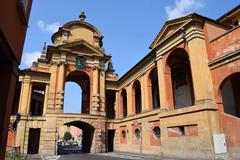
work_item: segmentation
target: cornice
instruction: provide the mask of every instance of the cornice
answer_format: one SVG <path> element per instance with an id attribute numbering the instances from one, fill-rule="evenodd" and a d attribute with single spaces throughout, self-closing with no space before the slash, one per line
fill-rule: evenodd
<path id="1" fill-rule="evenodd" d="M 208 63 L 209 66 L 211 70 L 212 70 L 221 66 L 225 64 L 229 63 L 238 59 L 240 59 L 240 50 L 238 50 L 234 52 L 229 54 L 224 55 Z"/>

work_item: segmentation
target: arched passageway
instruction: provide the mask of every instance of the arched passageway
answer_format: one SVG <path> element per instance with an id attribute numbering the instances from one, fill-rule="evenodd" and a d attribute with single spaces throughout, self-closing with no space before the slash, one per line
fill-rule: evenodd
<path id="1" fill-rule="evenodd" d="M 141 113 L 142 109 L 142 104 L 141 100 L 142 102 L 141 91 L 141 85 L 139 81 L 137 79 L 133 84 L 133 93 L 132 91 L 133 95 L 133 100 L 132 98 L 133 102 L 135 111 L 136 114 Z"/>
<path id="2" fill-rule="evenodd" d="M 86 113 L 86 114 L 90 113 L 90 81 L 89 77 L 85 72 L 81 71 L 74 71 L 70 73 L 69 73 L 66 78 L 65 89 L 64 98 L 66 98 L 66 104 L 64 101 L 64 111 L 68 110 L 67 111 L 68 113 L 74 113 L 74 109 L 71 109 L 72 107 L 76 108 L 75 112 Z M 80 106 L 76 106 L 77 103 Z M 65 108 L 69 108 L 69 109 L 65 109 Z M 80 88 L 78 87 L 79 85 L 80 87 Z"/>
<path id="3" fill-rule="evenodd" d="M 153 109 L 160 108 L 159 90 L 158 80 L 157 69 L 156 67 L 152 69 L 149 75 L 148 84 L 149 92 L 150 98 L 149 96 L 150 105 L 150 107 L 151 105 Z"/>
<path id="4" fill-rule="evenodd" d="M 169 56 L 167 60 L 168 65 L 170 68 L 172 84 L 172 88 L 174 100 L 174 105 L 176 109 L 191 106 L 194 104 L 194 96 L 192 80 L 191 70 L 189 58 L 188 53 L 182 48 L 178 48 L 174 50 L 173 50 Z"/>
<path id="5" fill-rule="evenodd" d="M 225 113 L 235 116 L 240 118 L 240 72 L 233 74 L 227 77 L 222 83 L 220 88 L 222 99 L 224 110 Z"/>
<path id="6" fill-rule="evenodd" d="M 75 144 L 76 141 L 75 141 L 72 143 L 68 143 L 68 145 L 67 146 L 62 145 L 58 145 L 58 154 L 68 154 L 85 153 L 90 153 L 93 142 L 95 128 L 91 125 L 85 122 L 79 121 L 74 121 L 72 122 L 66 123 L 63 125 L 70 127 L 68 126 L 73 126 L 79 128 L 81 131 L 78 133 L 80 134 L 79 137 L 81 141 L 81 144 Z M 79 146 L 76 146 L 77 145 Z M 79 150 L 80 149 L 82 150 Z"/>
<path id="7" fill-rule="evenodd" d="M 70 81 L 65 83 L 64 98 L 64 105 L 63 112 L 66 113 L 81 113 L 82 105 L 82 90 L 80 85 L 75 82 L 72 82 Z"/>
<path id="8" fill-rule="evenodd" d="M 105 98 L 106 110 L 106 114 L 107 118 L 114 119 L 115 117 L 115 109 L 114 107 L 115 103 L 116 91 L 112 90 L 106 90 L 106 95 L 105 93 L 106 99 Z"/>
<path id="9" fill-rule="evenodd" d="M 127 115 L 127 93 L 125 89 L 123 89 L 121 93 L 120 99 L 122 107 L 123 113 L 123 117 L 126 117 Z"/>

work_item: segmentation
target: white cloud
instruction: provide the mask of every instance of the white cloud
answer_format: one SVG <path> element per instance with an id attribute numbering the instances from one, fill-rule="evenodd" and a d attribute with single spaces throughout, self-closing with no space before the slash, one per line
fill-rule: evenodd
<path id="1" fill-rule="evenodd" d="M 204 0 L 175 0 L 175 5 L 174 7 L 168 6 L 165 7 L 165 8 L 167 14 L 167 18 L 168 20 L 176 18 L 187 15 L 188 13 L 189 15 L 191 11 L 192 12 L 201 8 L 204 6 L 203 1 Z"/>
<path id="2" fill-rule="evenodd" d="M 22 60 L 24 61 L 22 61 L 25 66 L 27 67 L 31 67 L 32 63 L 38 61 L 36 60 L 40 57 L 41 53 L 40 51 L 35 51 L 33 52 L 25 52 L 27 53 L 23 54 L 23 56 Z"/>
<path id="3" fill-rule="evenodd" d="M 55 22 L 51 24 L 48 24 L 43 21 L 44 20 L 39 20 L 37 23 L 37 24 L 39 28 L 42 32 L 54 33 L 54 32 L 58 31 L 59 26 L 60 28 L 60 23 L 59 22 Z"/>

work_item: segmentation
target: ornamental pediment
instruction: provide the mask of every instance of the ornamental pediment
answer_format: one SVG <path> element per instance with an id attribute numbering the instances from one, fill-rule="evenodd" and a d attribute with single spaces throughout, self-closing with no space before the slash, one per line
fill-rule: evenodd
<path id="1" fill-rule="evenodd" d="M 182 18 L 175 19 L 173 20 L 167 21 L 161 29 L 160 31 L 151 45 L 150 48 L 153 48 L 163 41 L 165 39 L 166 39 L 176 32 L 176 31 L 182 27 L 191 20 L 186 17 L 182 17 Z"/>
<path id="2" fill-rule="evenodd" d="M 61 45 L 58 46 L 59 49 L 65 49 L 72 52 L 73 53 L 80 55 L 99 56 L 103 57 L 105 54 L 104 55 L 104 50 L 102 48 L 98 48 L 94 46 L 93 46 L 84 40 L 79 40 L 79 41 L 71 43 L 69 43 Z"/>

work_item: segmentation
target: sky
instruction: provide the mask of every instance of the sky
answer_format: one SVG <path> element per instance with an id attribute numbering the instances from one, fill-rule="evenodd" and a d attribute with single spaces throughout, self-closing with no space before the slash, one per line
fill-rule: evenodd
<path id="1" fill-rule="evenodd" d="M 37 60 L 40 55 L 44 42 L 47 42 L 48 46 L 52 44 L 51 39 L 52 34 L 57 31 L 59 27 L 68 22 L 74 20 L 78 20 L 81 11 L 84 11 L 86 16 L 86 21 L 98 28 L 104 37 L 103 42 L 103 48 L 105 48 L 106 54 L 111 54 L 113 62 L 113 65 L 120 77 L 123 75 L 149 52 L 149 47 L 165 22 L 168 20 L 183 16 L 194 12 L 213 19 L 216 19 L 239 4 L 239 0 L 156 0 L 89 0 L 33 0 L 32 8 L 24 47 L 22 61 L 20 67 L 21 69 L 31 67 L 32 62 Z M 65 93 L 73 93 L 70 95 L 81 95 L 81 89 L 74 84 L 70 83 L 67 83 Z M 75 104 L 69 104 L 72 102 L 70 97 L 65 97 L 64 105 L 72 106 L 76 105 L 65 112 L 79 112 L 80 103 L 77 99 Z M 71 96 L 74 100 L 82 97 L 78 96 L 75 98 Z"/>

